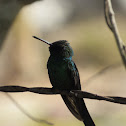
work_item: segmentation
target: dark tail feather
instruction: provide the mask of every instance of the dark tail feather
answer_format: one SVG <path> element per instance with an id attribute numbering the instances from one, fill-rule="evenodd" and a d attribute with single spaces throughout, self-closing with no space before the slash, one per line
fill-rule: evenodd
<path id="1" fill-rule="evenodd" d="M 91 125 L 91 122 L 88 123 L 83 121 L 84 125 L 87 126 L 95 126 L 94 121 Z"/>
<path id="2" fill-rule="evenodd" d="M 71 97 L 63 95 L 62 96 L 62 97 L 66 105 L 71 112 L 78 120 L 83 121 L 83 122 L 85 125 L 86 126 L 95 126 L 95 125 L 87 109 L 83 99 L 80 99 L 75 97 Z"/>
<path id="3" fill-rule="evenodd" d="M 83 120 L 84 118 L 83 122 L 85 125 L 86 126 L 95 126 L 95 124 L 90 115 L 85 105 L 85 111 L 84 109 L 85 113 L 85 116 L 83 116 Z"/>

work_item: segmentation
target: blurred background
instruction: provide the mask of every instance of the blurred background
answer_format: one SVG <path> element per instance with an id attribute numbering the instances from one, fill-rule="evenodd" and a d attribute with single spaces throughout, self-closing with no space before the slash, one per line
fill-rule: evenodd
<path id="1" fill-rule="evenodd" d="M 48 45 L 47 45 L 31 37 L 34 35 L 51 42 L 59 40 L 68 40 L 74 51 L 74 55 L 73 59 L 78 67 L 82 86 L 82 90 L 101 95 L 110 96 L 121 96 L 125 97 L 126 87 L 125 83 L 126 81 L 126 74 L 124 66 L 122 64 L 120 56 L 113 36 L 111 32 L 108 28 L 105 22 L 103 8 L 103 0 L 45 0 L 41 1 L 29 0 L 1 0 L 0 3 L 0 75 L 0 82 L 1 86 L 6 85 L 17 85 L 29 87 L 52 87 L 49 80 L 46 66 L 49 55 Z M 50 95 L 42 95 L 30 93 L 14 93 L 10 95 L 28 112 L 28 113 L 37 118 L 46 120 L 53 123 L 56 126 L 72 125 L 73 126 L 82 126 L 83 123 L 74 118 L 65 105 L 59 95 L 52 96 Z M 103 101 L 89 100 L 85 99 L 87 107 L 91 115 L 97 126 L 126 126 L 126 106 Z M 40 124 L 31 120 L 18 109 L 13 102 L 9 99 L 5 93 L 0 93 L 0 126 L 7 126 L 11 125 L 16 126 L 45 126 L 48 124 Z M 116 19 L 122 39 L 126 40 L 126 0 L 112 0 L 113 7 L 116 14 Z M 100 70 L 105 69 L 96 76 L 94 76 L 97 72 L 102 71 Z"/>

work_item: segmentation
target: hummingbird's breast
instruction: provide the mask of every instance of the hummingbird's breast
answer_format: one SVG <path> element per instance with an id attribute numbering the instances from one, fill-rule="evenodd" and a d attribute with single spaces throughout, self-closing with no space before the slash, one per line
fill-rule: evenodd
<path id="1" fill-rule="evenodd" d="M 72 89 L 73 85 L 73 83 L 68 71 L 69 63 L 70 61 L 71 63 L 71 59 L 67 58 L 68 59 L 62 58 L 55 58 L 51 56 L 50 55 L 47 65 L 48 72 L 50 80 L 50 81 L 53 87 L 56 88 L 64 90 L 67 90 Z"/>

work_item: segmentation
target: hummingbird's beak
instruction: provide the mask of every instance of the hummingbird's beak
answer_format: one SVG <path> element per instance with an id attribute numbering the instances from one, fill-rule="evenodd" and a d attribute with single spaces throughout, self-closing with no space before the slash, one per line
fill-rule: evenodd
<path id="1" fill-rule="evenodd" d="M 49 45 L 51 45 L 53 44 L 45 40 L 39 38 L 35 36 L 32 37 L 36 39 L 37 39 Z"/>

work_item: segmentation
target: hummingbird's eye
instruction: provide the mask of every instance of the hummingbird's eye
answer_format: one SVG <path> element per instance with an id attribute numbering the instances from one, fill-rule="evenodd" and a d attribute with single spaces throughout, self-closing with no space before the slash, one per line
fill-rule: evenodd
<path id="1" fill-rule="evenodd" d="M 60 49 L 65 50 L 65 46 Z"/>

